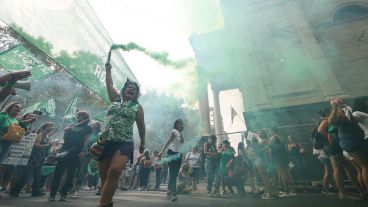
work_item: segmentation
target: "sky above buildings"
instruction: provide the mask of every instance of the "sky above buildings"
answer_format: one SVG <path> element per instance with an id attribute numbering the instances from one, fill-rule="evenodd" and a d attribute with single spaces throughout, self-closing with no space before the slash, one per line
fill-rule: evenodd
<path id="1" fill-rule="evenodd" d="M 154 0 L 137 0 L 133 1 L 127 0 L 112 0 L 106 1 L 94 0 L 90 0 L 90 3 L 94 9 L 115 43 L 122 43 L 135 42 L 140 45 L 154 51 L 167 51 L 172 59 L 176 59 L 195 58 L 194 54 L 188 39 L 191 34 L 202 34 L 222 29 L 224 25 L 219 0 Z M 169 68 L 161 65 L 139 52 L 124 52 L 124 57 L 143 87 L 181 96 L 190 96 L 191 90 L 186 86 L 190 85 L 191 77 L 193 68 L 177 69 Z M 237 90 L 224 91 L 220 94 L 222 115 L 224 123 L 225 130 L 229 132 L 240 131 L 245 130 L 245 125 L 242 117 L 243 107 L 241 93 Z M 229 135 L 234 144 L 240 141 L 240 134 Z M 232 120 L 231 113 L 231 106 L 239 115 Z M 213 106 L 212 96 L 210 93 L 210 105 Z M 174 87 L 178 85 L 183 86 L 180 88 Z"/>
<path id="2" fill-rule="evenodd" d="M 137 0 L 133 1 L 129 0 L 110 0 L 106 1 L 96 0 L 89 0 L 91 5 L 115 43 L 123 43 L 134 42 L 150 50 L 157 51 L 165 51 L 169 53 L 169 57 L 173 59 L 179 59 L 194 58 L 194 54 L 188 40 L 191 34 L 200 34 L 209 32 L 223 28 L 222 14 L 219 4 L 219 0 L 155 0 Z M 144 89 L 157 90 L 161 92 L 165 92 L 180 97 L 184 97 L 190 95 L 191 91 L 189 84 L 193 79 L 193 66 L 180 70 L 160 65 L 147 56 L 140 52 L 124 52 L 124 57 Z M 172 86 L 181 86 L 180 90 Z"/>
<path id="3" fill-rule="evenodd" d="M 193 34 L 203 34 L 222 29 L 224 25 L 219 0 L 98 0 L 87 0 L 111 37 L 114 43 L 121 44 L 133 42 L 152 51 L 159 52 L 164 51 L 168 53 L 170 58 L 175 60 L 188 58 L 195 59 L 194 54 L 188 39 Z M 5 12 L 1 16 L 5 22 L 14 22 L 31 35 L 42 37 L 53 44 L 53 52 L 57 53 L 64 49 L 70 52 L 81 50 L 88 50 L 104 57 L 107 51 L 90 47 L 99 43 L 76 38 L 73 32 L 81 30 L 83 22 L 73 22 L 74 15 L 80 15 L 77 4 L 72 0 L 34 0 L 30 1 L 24 0 L 13 1 L 9 0 L 0 0 Z M 142 86 L 143 91 L 153 90 L 180 98 L 194 97 L 193 82 L 195 74 L 194 64 L 182 69 L 178 69 L 161 65 L 143 53 L 136 51 L 122 52 L 124 58 Z M 236 131 L 237 129 L 226 127 L 230 116 L 230 107 L 234 107 L 240 115 L 243 111 L 243 106 L 240 93 L 232 91 L 227 96 L 225 91 L 221 93 L 221 99 L 226 100 L 221 106 L 223 114 L 225 130 Z M 72 11 L 67 10 L 71 7 L 77 8 Z M 38 27 L 32 26 L 32 23 L 37 23 Z M 234 123 L 230 123 L 231 127 L 235 127 Z M 233 99 L 235 94 L 239 99 Z M 91 30 L 81 32 L 95 32 Z M 210 106 L 213 104 L 210 97 Z M 61 19 L 59 15 L 64 15 Z"/>

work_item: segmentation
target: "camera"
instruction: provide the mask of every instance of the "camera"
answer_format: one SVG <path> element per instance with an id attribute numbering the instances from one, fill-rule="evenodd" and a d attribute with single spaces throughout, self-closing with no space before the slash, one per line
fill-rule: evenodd
<path id="1" fill-rule="evenodd" d="M 34 113 L 32 114 L 41 115 L 42 115 L 42 111 L 38 111 L 36 110 L 32 112 Z"/>

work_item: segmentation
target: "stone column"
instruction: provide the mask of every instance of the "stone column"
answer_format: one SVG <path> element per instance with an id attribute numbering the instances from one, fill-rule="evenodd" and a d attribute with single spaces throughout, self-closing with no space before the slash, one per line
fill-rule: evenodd
<path id="1" fill-rule="evenodd" d="M 304 48 L 309 57 L 318 67 L 315 68 L 313 72 L 318 80 L 326 100 L 332 97 L 347 97 L 347 94 L 343 91 L 334 74 L 331 67 L 327 61 L 322 50 L 315 37 L 312 29 L 299 6 L 295 0 L 290 0 L 283 4 L 291 24 L 294 28 L 301 40 Z"/>
<path id="2" fill-rule="evenodd" d="M 220 92 L 216 87 L 212 86 L 213 97 L 214 105 L 215 126 L 215 131 L 217 135 L 217 143 L 222 143 L 222 142 L 224 139 L 224 135 L 219 135 L 224 133 L 223 124 L 221 113 L 220 105 L 219 92 Z"/>
<path id="3" fill-rule="evenodd" d="M 206 84 L 202 84 L 200 85 L 198 90 L 199 100 L 199 109 L 201 121 L 201 125 L 202 127 L 201 132 L 201 136 L 209 136 L 211 133 L 210 119 L 209 108 L 208 91 L 207 86 L 207 82 Z"/>

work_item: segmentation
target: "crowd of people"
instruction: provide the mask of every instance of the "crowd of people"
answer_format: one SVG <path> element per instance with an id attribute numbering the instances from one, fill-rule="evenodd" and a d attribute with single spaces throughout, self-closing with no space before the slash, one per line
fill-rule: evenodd
<path id="1" fill-rule="evenodd" d="M 70 125 L 64 128 L 63 138 L 61 142 L 51 136 L 59 129 L 51 122 L 43 123 L 37 130 L 33 130 L 33 124 L 39 117 L 37 112 L 22 114 L 24 108 L 22 103 L 14 102 L 9 103 L 7 97 L 11 94 L 15 94 L 14 86 L 17 81 L 31 76 L 31 72 L 23 71 L 12 73 L 0 77 L 0 85 L 4 86 L 0 91 L 0 101 L 4 101 L 5 110 L 0 113 L 0 182 L 1 190 L 8 192 L 10 197 L 18 197 L 22 190 L 30 191 L 32 197 L 44 196 L 49 190 L 48 201 L 55 201 L 59 192 L 60 196 L 59 201 L 66 201 L 68 193 L 74 192 L 73 197 L 77 198 L 81 188 L 86 183 L 93 188 L 99 186 L 97 193 L 101 195 L 99 206 L 113 206 L 112 198 L 118 186 L 118 182 L 124 168 L 133 161 L 134 146 L 133 141 L 133 124 L 137 123 L 139 134 L 141 140 L 139 151 L 143 152 L 145 140 L 145 128 L 143 108 L 137 101 L 139 94 L 139 87 L 137 83 L 128 80 L 120 92 L 117 92 L 113 85 L 111 74 L 111 63 L 106 63 L 106 84 L 109 97 L 112 102 L 108 110 L 103 131 L 100 122 L 91 120 L 90 115 L 87 111 L 78 109 L 76 115 L 76 124 Z M 19 143 L 27 137 L 34 137 L 22 150 L 31 149 L 30 155 L 25 164 L 1 164 L 6 160 L 11 157 L 13 144 Z M 146 167 L 148 158 L 143 156 L 141 160 Z M 145 186 L 143 178 L 141 184 Z M 142 175 L 145 170 L 141 170 Z"/>
<path id="2" fill-rule="evenodd" d="M 9 103 L 0 114 L 0 164 L 8 157 L 11 146 L 24 136 L 35 135 L 34 145 L 26 165 L 0 165 L 0 186 L 12 197 L 18 197 L 22 190 L 30 191 L 32 197 L 42 196 L 49 192 L 48 201 L 55 201 L 59 192 L 59 201 L 65 201 L 69 192 L 73 198 L 78 198 L 80 189 L 96 189 L 96 194 L 101 196 L 99 206 L 113 206 L 112 199 L 119 186 L 121 190 L 161 190 L 160 185 L 168 179 L 167 196 L 172 201 L 176 201 L 178 193 L 187 193 L 198 190 L 198 185 L 205 175 L 207 184 L 206 189 L 209 196 L 216 197 L 228 194 L 235 195 L 234 186 L 239 197 L 249 192 L 259 196 L 262 200 L 297 196 L 294 179 L 304 180 L 305 168 L 304 156 L 306 149 L 294 136 L 283 137 L 277 128 L 263 129 L 253 133 L 242 142 L 238 143 L 237 151 L 231 146 L 229 140 L 220 141 L 215 135 L 208 136 L 205 145 L 193 145 L 191 151 L 184 153 L 182 147 L 185 141 L 183 134 L 184 127 L 182 119 L 175 120 L 172 130 L 160 151 L 150 153 L 145 147 L 145 128 L 143 107 L 138 103 L 139 91 L 138 84 L 128 80 L 119 93 L 114 87 L 111 75 L 111 63 L 106 63 L 106 85 L 111 104 L 103 127 L 98 121 L 93 121 L 87 111 L 78 110 L 76 116 L 76 124 L 65 127 L 62 142 L 52 137 L 58 127 L 52 122 L 43 123 L 37 130 L 33 130 L 33 124 L 39 117 L 34 113 L 22 114 L 23 105 L 17 102 Z M 368 97 L 356 98 L 352 108 L 339 99 L 330 100 L 331 107 L 319 112 L 322 118 L 312 134 L 313 142 L 313 153 L 320 161 L 323 167 L 322 193 L 331 194 L 331 174 L 340 199 L 367 199 L 368 193 Z M 30 76 L 30 72 L 17 72 L 0 77 L 0 84 L 4 86 L 0 93 L 0 99 L 4 100 L 13 90 L 13 86 L 17 80 Z M 134 160 L 133 123 L 137 124 L 140 139 L 139 156 Z M 360 194 L 356 197 L 349 195 L 344 187 L 344 173 Z M 155 183 L 152 188 L 148 185 L 151 171 L 155 173 Z M 245 185 L 249 185 L 249 191 L 245 190 Z"/>
<path id="3" fill-rule="evenodd" d="M 174 123 L 174 128 L 159 154 L 156 151 L 151 159 L 148 150 L 139 156 L 133 168 L 137 178 L 136 184 L 143 190 L 147 190 L 147 179 L 150 171 L 156 173 L 156 183 L 152 190 L 158 190 L 162 181 L 161 174 L 165 168 L 169 167 L 169 183 L 167 195 L 174 202 L 177 198 L 177 194 L 196 191 L 199 180 L 203 177 L 201 172 L 206 172 L 207 192 L 210 197 L 217 197 L 228 194 L 243 196 L 247 192 L 256 195 L 260 195 L 260 199 L 271 199 L 291 197 L 297 197 L 295 183 L 299 181 L 303 193 L 305 187 L 306 175 L 305 148 L 295 136 L 283 137 L 277 128 L 263 129 L 252 133 L 245 141 L 239 143 L 236 151 L 227 139 L 220 143 L 215 135 L 207 137 L 207 141 L 203 146 L 195 145 L 186 155 L 181 153 L 181 147 L 184 141 L 182 136 L 183 124 L 178 120 Z M 363 97 L 355 100 L 354 107 L 350 108 L 337 99 L 331 100 L 331 108 L 320 111 L 321 119 L 312 134 L 313 154 L 321 163 L 321 170 L 323 175 L 321 193 L 327 195 L 334 195 L 332 188 L 337 190 L 338 199 L 346 199 L 363 200 L 367 199 L 367 152 L 368 138 L 367 131 L 368 97 Z M 345 174 L 360 195 L 348 194 L 345 190 L 343 184 Z M 167 157 L 162 156 L 167 149 Z M 148 165 L 144 162 L 151 160 Z M 249 187 L 246 192 L 245 185 Z M 334 182 L 329 178 L 334 177 Z M 237 190 L 235 194 L 233 187 Z"/>

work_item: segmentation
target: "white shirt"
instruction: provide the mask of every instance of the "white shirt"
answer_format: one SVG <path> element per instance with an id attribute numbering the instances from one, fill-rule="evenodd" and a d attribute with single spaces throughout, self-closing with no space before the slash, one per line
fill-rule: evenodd
<path id="1" fill-rule="evenodd" d="M 365 135 L 365 139 L 368 139 L 368 114 L 363 112 L 358 111 L 354 111 L 356 112 L 353 112 L 353 116 L 356 117 L 357 121 L 358 121 L 358 125 L 363 129 Z"/>
<path id="2" fill-rule="evenodd" d="M 193 168 L 200 168 L 201 154 L 199 152 L 195 153 L 194 153 L 191 151 L 187 153 L 185 160 L 189 161 L 189 165 Z"/>
<path id="3" fill-rule="evenodd" d="M 179 152 L 180 148 L 181 148 L 182 144 L 180 141 L 182 135 L 181 134 L 177 129 L 173 129 L 173 130 L 170 135 L 170 137 L 172 133 L 174 136 L 173 140 L 170 142 L 168 150 L 169 149 L 170 149 L 175 152 Z"/>

